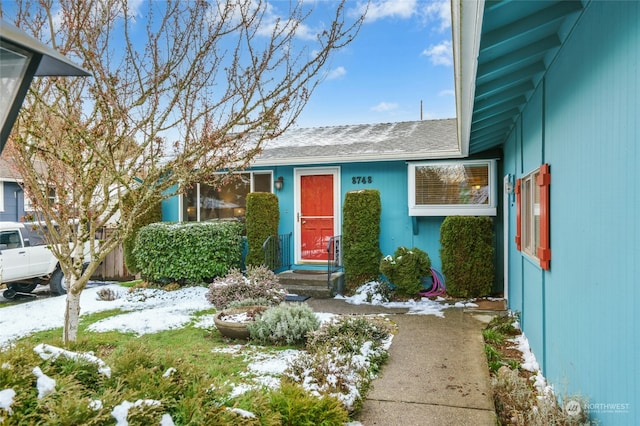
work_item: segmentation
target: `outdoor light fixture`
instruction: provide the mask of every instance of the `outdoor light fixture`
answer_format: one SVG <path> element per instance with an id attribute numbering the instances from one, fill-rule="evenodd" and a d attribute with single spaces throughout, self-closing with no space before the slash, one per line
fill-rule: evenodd
<path id="1" fill-rule="evenodd" d="M 78 67 L 62 55 L 6 21 L 0 19 L 0 98 L 3 102 L 0 102 L 0 153 L 2 152 L 34 76 L 90 76 L 88 72 Z"/>
<path id="2" fill-rule="evenodd" d="M 274 183 L 275 188 L 279 191 L 282 190 L 284 183 L 284 179 L 281 175 Z"/>

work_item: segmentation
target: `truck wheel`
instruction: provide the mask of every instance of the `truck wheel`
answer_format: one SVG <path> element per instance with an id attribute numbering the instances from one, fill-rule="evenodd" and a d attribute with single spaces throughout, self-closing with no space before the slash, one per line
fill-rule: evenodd
<path id="1" fill-rule="evenodd" d="M 53 273 L 49 281 L 51 295 L 58 296 L 63 295 L 67 293 L 66 286 L 66 281 L 63 272 L 59 266 Z"/>
<path id="2" fill-rule="evenodd" d="M 33 291 L 37 286 L 37 283 L 33 282 L 15 282 L 7 285 L 7 287 L 18 293 L 29 293 Z"/>

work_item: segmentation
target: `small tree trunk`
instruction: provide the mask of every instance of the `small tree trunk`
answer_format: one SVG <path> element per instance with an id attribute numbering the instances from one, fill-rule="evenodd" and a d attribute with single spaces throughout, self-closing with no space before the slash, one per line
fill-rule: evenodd
<path id="1" fill-rule="evenodd" d="M 74 287 L 76 287 L 76 279 L 70 278 L 67 284 L 67 289 L 65 317 L 63 335 L 63 341 L 65 346 L 71 342 L 75 342 L 77 340 L 80 311 L 80 301 L 81 291 L 77 291 Z"/>

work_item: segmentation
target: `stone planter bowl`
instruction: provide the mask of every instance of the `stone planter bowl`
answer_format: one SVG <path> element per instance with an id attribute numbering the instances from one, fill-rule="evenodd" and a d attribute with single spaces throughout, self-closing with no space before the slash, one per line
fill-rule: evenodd
<path id="1" fill-rule="evenodd" d="M 230 321 L 223 319 L 225 317 L 244 313 L 253 310 L 261 313 L 269 308 L 265 306 L 248 306 L 236 308 L 226 309 L 215 315 L 214 320 L 215 326 L 223 336 L 235 339 L 249 339 L 249 332 L 246 325 L 253 323 L 253 320 L 243 322 L 235 321 Z"/>

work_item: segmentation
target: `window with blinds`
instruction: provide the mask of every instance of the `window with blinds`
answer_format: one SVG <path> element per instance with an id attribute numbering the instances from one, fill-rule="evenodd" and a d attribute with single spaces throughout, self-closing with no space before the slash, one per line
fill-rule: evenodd
<path id="1" fill-rule="evenodd" d="M 494 176 L 495 172 L 495 160 L 437 163 L 409 163 L 409 205 L 410 215 L 440 216 L 445 215 L 495 215 L 496 185 Z"/>

